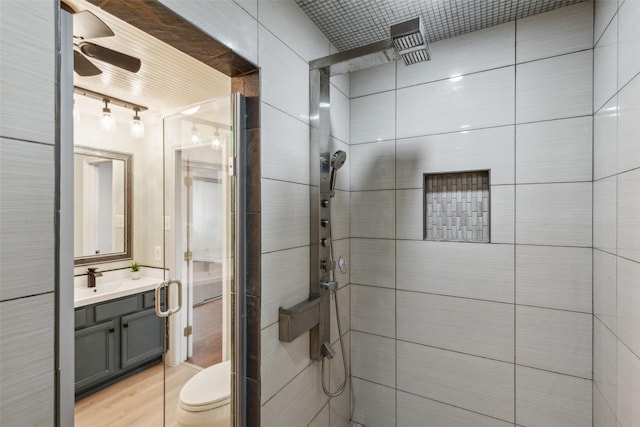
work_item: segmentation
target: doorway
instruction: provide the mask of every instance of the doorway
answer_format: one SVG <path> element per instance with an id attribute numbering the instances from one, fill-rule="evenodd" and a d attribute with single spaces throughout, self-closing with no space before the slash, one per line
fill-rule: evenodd
<path id="1" fill-rule="evenodd" d="M 141 264 L 143 279 L 153 279 L 159 282 L 179 278 L 181 282 L 186 282 L 187 309 L 178 311 L 163 322 L 162 329 L 168 332 L 164 342 L 162 364 L 138 365 L 136 372 L 131 371 L 114 383 L 105 383 L 100 385 L 100 390 L 86 398 L 86 402 L 110 401 L 114 405 L 113 397 L 119 393 L 112 393 L 112 398 L 97 394 L 105 392 L 115 384 L 124 387 L 135 384 L 143 389 L 130 389 L 124 394 L 133 402 L 132 396 L 144 396 L 146 405 L 145 414 L 153 414 L 150 405 L 157 408 L 152 397 L 161 391 L 174 389 L 162 397 L 160 405 L 164 406 L 164 410 L 157 411 L 163 419 L 161 424 L 147 415 L 147 419 L 137 418 L 115 417 L 126 425 L 170 425 L 170 414 L 174 411 L 175 402 L 169 404 L 164 398 L 179 391 L 182 384 L 202 368 L 189 363 L 183 363 L 190 357 L 195 357 L 193 324 L 188 324 L 196 318 L 194 312 L 199 307 L 218 300 L 223 321 L 222 331 L 230 330 L 232 320 L 229 316 L 230 299 L 225 300 L 224 295 L 234 290 L 237 286 L 234 282 L 234 265 L 228 263 L 238 259 L 227 254 L 220 259 L 205 250 L 216 251 L 216 246 L 233 251 L 237 249 L 234 237 L 230 238 L 226 243 L 213 245 L 213 248 L 202 248 L 202 253 L 183 266 L 184 252 L 192 251 L 200 243 L 192 237 L 185 240 L 189 242 L 188 251 L 181 251 L 182 240 L 176 234 L 183 224 L 179 221 L 182 214 L 176 207 L 177 198 L 167 197 L 172 191 L 168 183 L 175 184 L 174 175 L 176 165 L 182 166 L 182 158 L 184 153 L 196 153 L 194 148 L 168 149 L 164 143 L 160 150 L 137 143 L 133 154 L 134 174 L 134 196 L 133 205 L 135 210 L 132 214 L 134 218 L 133 230 L 144 229 L 140 224 L 146 224 L 149 229 L 153 228 L 157 232 L 147 230 L 136 238 L 134 230 L 133 261 Z M 201 199 L 209 197 L 225 197 L 229 200 L 223 206 L 228 210 L 221 215 L 230 214 L 234 197 L 230 195 L 236 190 L 232 183 L 234 177 L 227 174 L 226 182 L 218 173 L 217 183 L 209 177 L 197 177 L 198 189 L 191 196 L 193 201 L 197 196 Z M 162 128 L 162 120 L 172 114 L 189 115 L 181 108 L 165 108 L 155 115 L 151 108 L 146 116 L 144 142 L 160 136 L 160 141 L 167 130 Z M 106 281 L 110 284 L 115 281 L 129 281 L 129 265 L 132 260 L 118 261 L 111 260 L 98 266 L 103 277 L 97 279 L 97 289 Z M 84 136 L 85 145 L 96 144 L 103 147 L 108 144 L 113 148 L 113 143 L 127 153 L 131 148 L 121 147 L 127 143 L 121 132 L 130 119 L 119 120 L 126 124 L 118 127 L 117 137 L 104 137 L 95 129 Z M 172 309 L 180 299 L 181 292 L 177 286 L 169 285 L 155 295 L 155 301 L 162 301 L 162 310 Z M 214 278 L 214 288 L 221 287 L 218 297 L 208 289 L 204 291 L 204 297 L 200 296 L 200 291 L 195 292 L 197 281 L 202 279 L 204 273 Z M 235 142 L 231 134 L 233 127 L 227 124 L 229 133 L 226 144 L 220 151 L 225 153 L 224 160 L 234 156 Z M 92 10 L 113 27 L 112 16 L 101 10 L 94 10 L 90 3 L 74 1 L 73 6 Z M 231 353 L 230 346 L 234 342 L 229 332 L 225 339 L 223 331 L 223 336 L 219 358 L 228 357 Z M 91 102 L 77 101 L 76 108 L 86 111 L 75 115 L 80 117 L 80 123 L 87 124 L 91 115 L 87 112 Z M 103 78 L 91 90 L 111 96 L 112 82 Z M 77 266 L 75 273 L 75 287 L 82 287 L 81 283 L 85 278 L 87 265 Z M 115 327 L 105 329 L 105 334 L 113 334 L 111 340 L 117 343 L 125 335 L 125 331 Z M 141 291 L 139 300 L 145 310 L 149 309 L 147 298 L 150 294 L 149 289 Z M 125 329 L 131 325 L 122 320 L 131 313 L 125 312 L 117 320 L 113 319 L 115 325 Z M 121 344 L 120 356 L 114 356 L 115 364 L 119 362 L 118 357 L 124 359 Z M 237 221 L 233 220 L 226 220 L 226 226 L 235 226 Z M 203 226 L 207 225 L 208 218 L 197 218 Z M 108 71 L 102 74 L 110 75 L 109 65 L 98 63 Z M 134 94 L 139 87 L 133 84 L 130 88 Z M 118 109 L 112 106 L 111 110 L 117 117 Z M 161 197 L 153 190 L 161 188 Z M 197 87 L 194 91 L 202 93 L 202 87 Z M 210 140 L 208 149 L 212 150 L 213 140 Z M 160 180 L 156 174 L 157 170 L 162 172 Z M 93 316 L 90 321 L 98 322 L 97 317 Z M 120 425 L 116 422 L 109 422 L 108 425 Z M 188 103 L 184 107 L 192 107 L 194 103 Z M 192 218 L 184 223 L 192 225 Z M 242 328 L 237 328 L 236 333 L 242 333 Z M 192 214 L 197 205 L 192 204 Z M 125 413 L 130 414 L 130 409 L 124 409 Z M 129 408 L 142 405 L 131 404 Z M 230 89 L 230 78 L 226 86 Z M 194 136 L 190 128 L 188 135 Z M 160 199 L 160 210 L 156 208 Z M 105 418 L 98 418 L 102 424 Z M 129 113 L 124 105 L 124 113 Z M 232 189 L 224 190 L 225 185 Z M 186 316 L 187 320 L 183 321 L 182 316 Z M 141 187 L 141 181 L 147 185 Z M 87 425 L 96 425 L 94 421 Z M 97 307 L 92 307 L 94 314 Z M 211 184 L 216 184 L 217 188 L 212 187 Z M 163 215 L 152 215 L 160 212 Z M 227 167 L 224 163 L 219 167 Z M 162 380 L 159 384 L 157 378 Z M 78 85 L 76 80 L 73 85 Z"/>

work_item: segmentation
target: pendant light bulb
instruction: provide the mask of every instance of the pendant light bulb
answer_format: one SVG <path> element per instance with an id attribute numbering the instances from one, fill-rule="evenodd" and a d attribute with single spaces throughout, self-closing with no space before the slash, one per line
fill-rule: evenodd
<path id="1" fill-rule="evenodd" d="M 144 124 L 141 120 L 139 116 L 139 108 L 134 108 L 134 116 L 130 123 L 130 134 L 132 138 L 140 139 L 144 137 L 145 133 L 145 129 Z"/>
<path id="2" fill-rule="evenodd" d="M 111 111 L 108 107 L 109 100 L 105 98 L 104 100 L 105 106 L 102 110 L 102 114 L 100 120 L 100 127 L 103 131 L 108 132 L 113 132 L 116 128 L 116 124 L 114 119 L 111 113 Z"/>
<path id="3" fill-rule="evenodd" d="M 221 145 L 221 140 L 219 132 L 217 128 L 216 129 L 211 145 L 213 150 L 214 149 L 220 149 Z"/>
<path id="4" fill-rule="evenodd" d="M 191 142 L 194 144 L 196 144 L 200 143 L 200 136 L 199 138 L 198 130 L 195 124 L 193 124 L 193 126 L 191 130 Z"/>

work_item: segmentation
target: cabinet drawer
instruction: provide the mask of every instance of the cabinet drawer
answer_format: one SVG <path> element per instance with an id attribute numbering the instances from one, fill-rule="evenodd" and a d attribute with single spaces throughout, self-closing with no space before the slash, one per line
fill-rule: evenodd
<path id="1" fill-rule="evenodd" d="M 75 320 L 74 322 L 76 330 L 78 328 L 86 327 L 87 323 L 86 308 L 81 308 L 76 310 L 75 311 Z"/>
<path id="2" fill-rule="evenodd" d="M 137 311 L 138 307 L 138 296 L 132 296 L 130 297 L 115 301 L 102 304 L 96 305 L 95 310 L 95 321 L 99 322 L 103 320 L 112 318 Z"/>

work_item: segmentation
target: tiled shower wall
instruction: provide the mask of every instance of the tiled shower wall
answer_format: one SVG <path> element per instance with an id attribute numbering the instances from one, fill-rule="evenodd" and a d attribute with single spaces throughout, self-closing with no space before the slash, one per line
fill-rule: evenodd
<path id="1" fill-rule="evenodd" d="M 0 1 L 0 286 L 0 425 L 51 425 L 54 418 L 54 297 L 55 277 L 54 202 L 55 164 L 54 153 L 56 116 L 54 106 L 56 48 L 55 43 L 54 2 L 31 1 L 19 2 Z"/>
<path id="2" fill-rule="evenodd" d="M 623 2 L 609 1 L 597 1 L 595 5 L 594 52 L 594 235 L 593 247 L 594 313 L 594 385 L 593 389 L 594 427 L 614 426 L 627 427 L 640 425 L 640 136 L 639 124 L 640 116 L 640 2 L 627 0 Z"/>
<path id="3" fill-rule="evenodd" d="M 320 384 L 320 364 L 309 359 L 309 341 L 307 333 L 290 344 L 278 341 L 278 308 L 291 306 L 309 298 L 309 190 L 309 61 L 333 53 L 330 43 L 292 0 L 191 2 L 180 0 L 162 0 L 166 5 L 217 39 L 230 45 L 247 59 L 259 65 L 261 84 L 261 153 L 262 279 L 260 300 L 261 314 L 261 345 L 260 402 L 248 401 L 249 406 L 259 404 L 261 425 L 266 427 L 301 426 L 344 427 L 349 421 L 349 394 L 331 400 L 323 394 Z M 333 148 L 348 151 L 349 133 L 349 118 L 348 77 L 333 78 L 331 88 L 331 101 Z M 348 174 L 346 165 L 338 178 L 333 221 L 337 252 L 347 256 L 349 251 L 348 216 Z M 349 280 L 345 274 L 339 293 L 348 340 Z M 342 376 L 341 360 L 338 356 L 332 363 L 331 389 L 336 389 L 336 380 Z M 338 339 L 334 324 L 331 338 Z"/>
<path id="4" fill-rule="evenodd" d="M 432 44 L 432 61 L 407 67 L 398 62 L 351 74 L 351 361 L 355 402 L 353 419 L 370 427 L 407 426 L 592 426 L 592 112 L 593 2 L 587 2 Z M 491 199 L 491 243 L 423 241 L 423 174 L 490 169 Z"/>

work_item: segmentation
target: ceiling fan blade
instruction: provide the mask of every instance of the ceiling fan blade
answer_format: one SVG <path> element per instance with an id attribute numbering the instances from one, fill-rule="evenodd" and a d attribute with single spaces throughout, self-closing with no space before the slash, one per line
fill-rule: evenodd
<path id="1" fill-rule="evenodd" d="M 90 11 L 86 10 L 73 14 L 73 32 L 75 37 L 83 39 L 89 39 L 113 36 L 113 32 L 103 21 Z"/>
<path id="2" fill-rule="evenodd" d="M 79 44 L 81 52 L 88 56 L 111 64 L 134 73 L 138 72 L 141 66 L 141 60 L 132 56 L 89 42 L 83 42 Z"/>
<path id="3" fill-rule="evenodd" d="M 83 77 L 94 76 L 102 73 L 102 71 L 97 67 L 83 55 L 79 51 L 74 50 L 74 71 L 79 75 Z"/>

